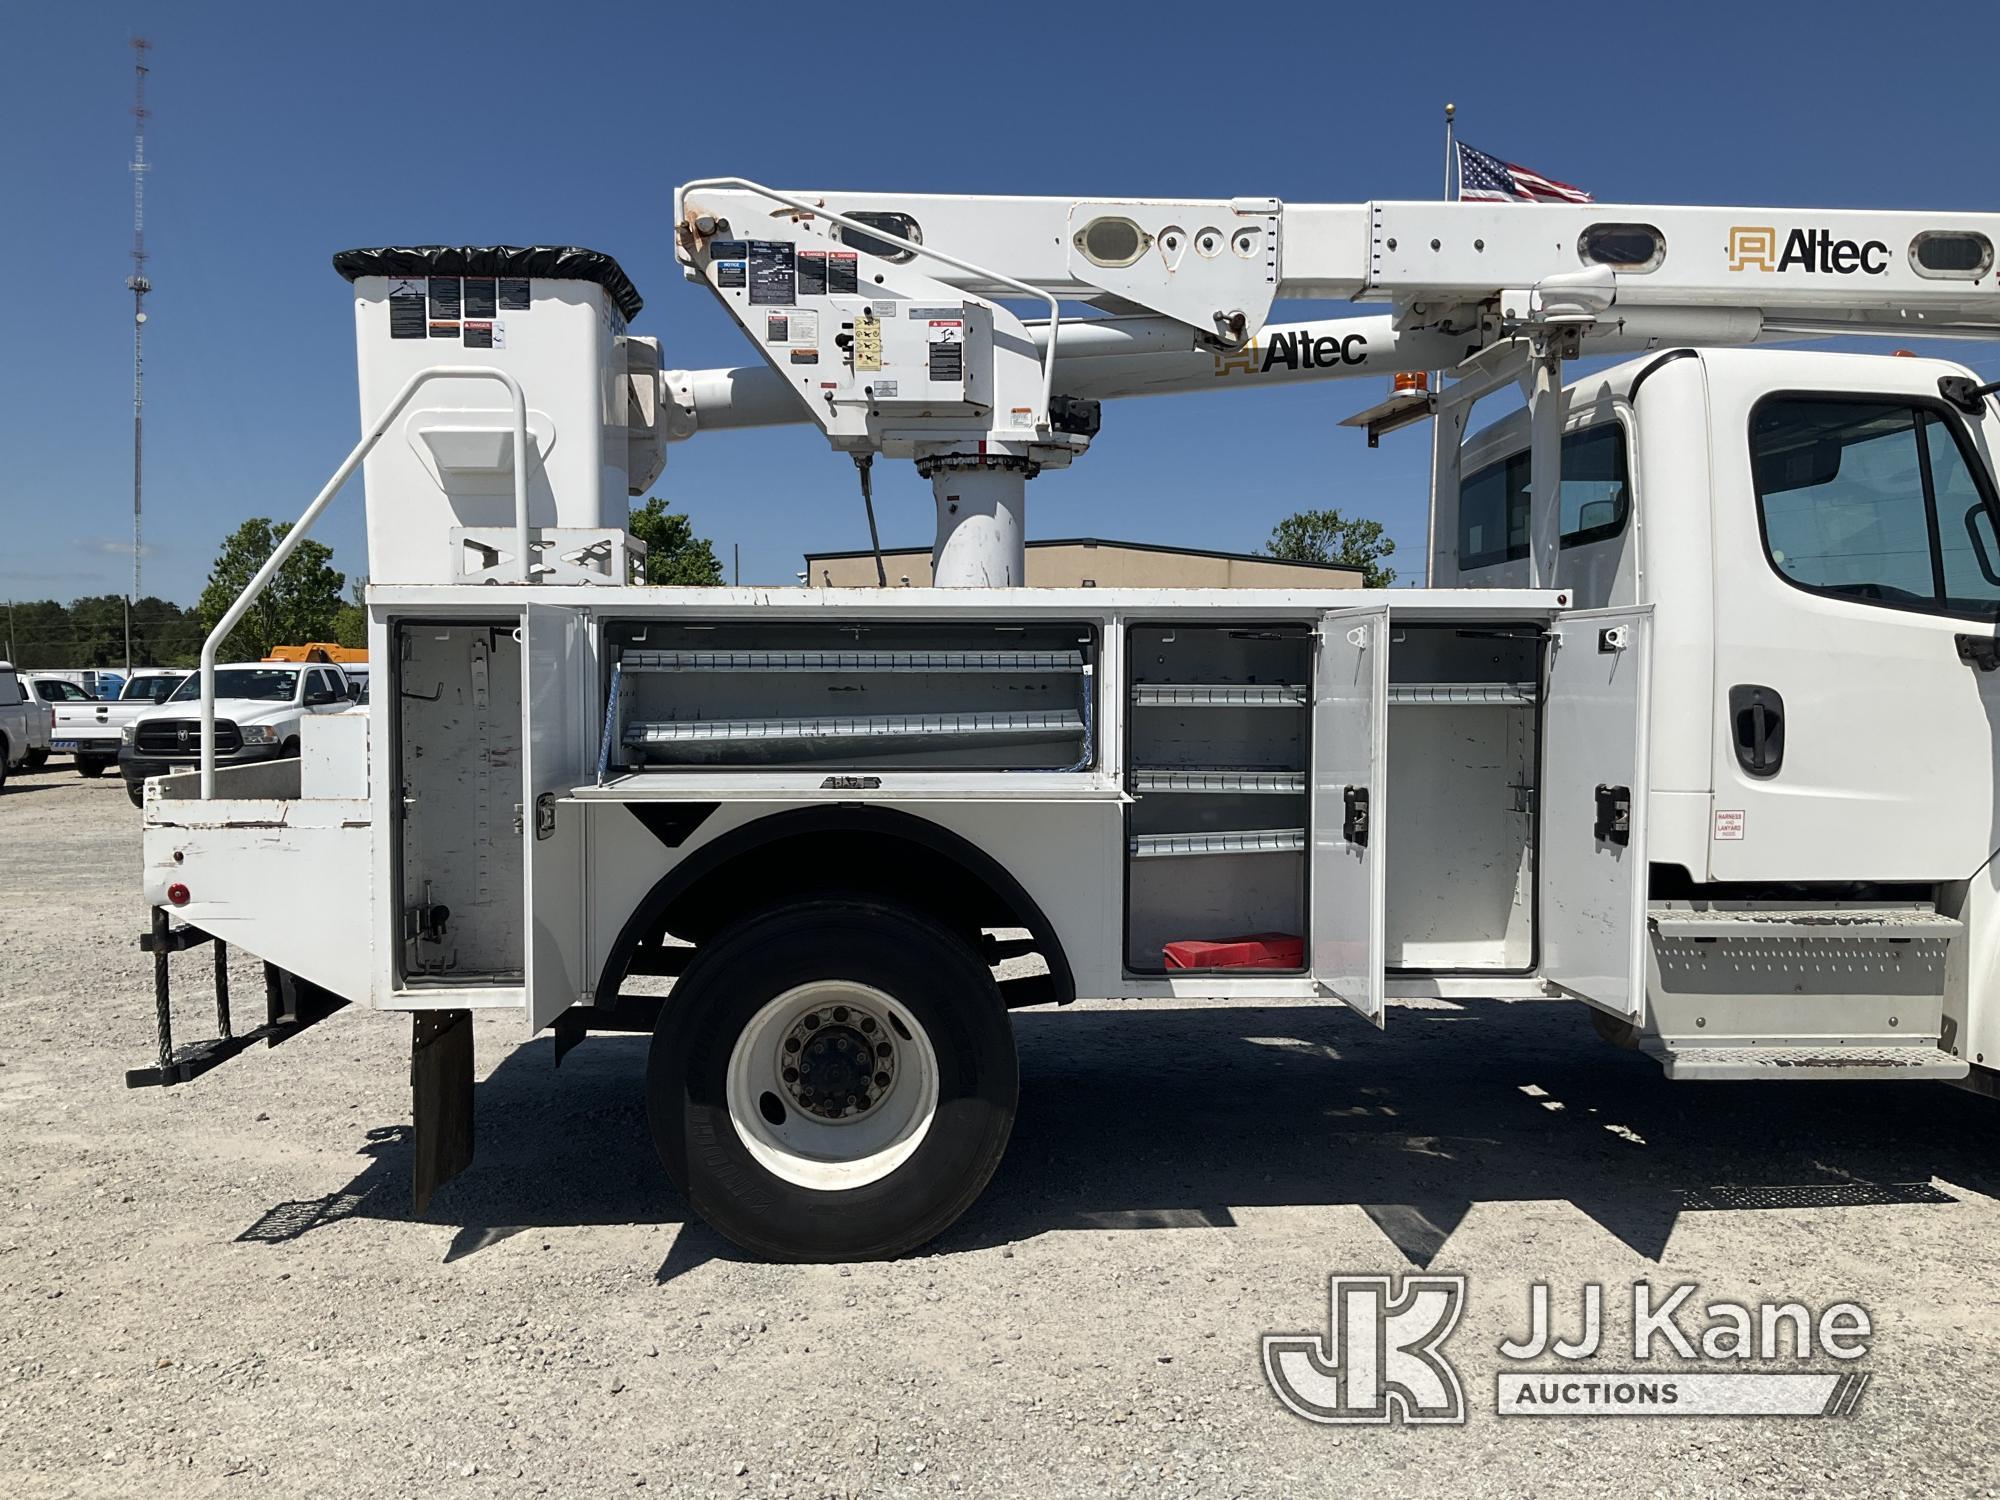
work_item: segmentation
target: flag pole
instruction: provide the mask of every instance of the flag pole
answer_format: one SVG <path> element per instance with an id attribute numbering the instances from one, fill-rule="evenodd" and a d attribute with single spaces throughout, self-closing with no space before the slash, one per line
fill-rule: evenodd
<path id="1" fill-rule="evenodd" d="M 1427 587 L 1433 582 L 1435 567 L 1439 461 L 1439 452 L 1447 426 L 1440 410 L 1433 417 L 1433 424 L 1426 550 L 1424 565 L 1424 579 Z M 1448 203 L 1452 198 L 1452 179 L 1455 162 L 1455 103 L 1447 102 L 1445 108 L 1444 158 L 1441 198 Z M 1431 373 L 1432 400 L 1437 403 L 1442 397 L 1445 371 L 1439 370 Z"/>

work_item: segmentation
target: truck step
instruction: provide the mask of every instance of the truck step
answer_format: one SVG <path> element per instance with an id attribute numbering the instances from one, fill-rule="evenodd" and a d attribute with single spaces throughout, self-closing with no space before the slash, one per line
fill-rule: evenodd
<path id="1" fill-rule="evenodd" d="M 1925 907 L 1762 908 L 1752 909 L 1714 908 L 1705 910 L 1655 909 L 1648 914 L 1651 926 L 1662 938 L 1723 939 L 1807 938 L 1829 940 L 1899 941 L 1955 938 L 1963 929 L 1963 923 Z"/>
<path id="2" fill-rule="evenodd" d="M 1960 1079 L 1968 1075 L 1969 1065 L 1929 1044 L 1885 1044 L 1857 1041 L 1844 1044 L 1719 1046 L 1679 1046 L 1669 1043 L 1649 1048 L 1669 1078 L 1680 1080 L 1741 1080 L 1788 1081 Z"/>

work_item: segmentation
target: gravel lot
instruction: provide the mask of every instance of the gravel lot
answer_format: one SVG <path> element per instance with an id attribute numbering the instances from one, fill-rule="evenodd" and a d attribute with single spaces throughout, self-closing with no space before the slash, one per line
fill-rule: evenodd
<path id="1" fill-rule="evenodd" d="M 1079 1007 L 1017 1016 L 1024 1085 L 1015 1142 L 991 1190 L 931 1253 L 896 1264 L 798 1268 L 748 1263 L 685 1213 L 643 1141 L 641 1041 L 592 1038 L 553 1072 L 549 1039 L 518 1044 L 518 1021 L 481 1021 L 478 1159 L 420 1221 L 408 1212 L 407 1022 L 354 1011 L 175 1091 L 125 1091 L 121 1074 L 152 1047 L 149 961 L 136 950 L 138 823 L 116 778 L 84 783 L 62 762 L 0 791 L 0 1487 L 7 1496 L 309 1495 L 904 1494 L 1856 1495 L 1993 1493 L 1999 1471 L 2000 1106 L 1935 1085 L 1668 1085 L 1647 1060 L 1603 1046 L 1575 1007 L 1483 1004 L 1395 1010 L 1383 1035 L 1345 1013 L 1299 1006 Z M 1582 1281 L 1605 1281 L 1617 1342 L 1632 1281 L 1702 1283 L 1703 1297 L 1860 1300 L 1876 1319 L 1865 1400 L 1847 1420 L 1496 1418 L 1497 1342 L 1524 1329 L 1528 1284 L 1548 1280 L 1569 1322 Z M 1470 1305 L 1449 1346 L 1472 1405 L 1466 1428 L 1315 1428 L 1281 1411 L 1259 1373 L 1258 1334 L 1325 1328 L 1327 1275 L 1416 1268 L 1469 1274 Z M 200 1032 L 201 951 L 175 961 L 188 980 L 187 1036 Z M 245 961 L 238 994 L 261 994 Z"/>

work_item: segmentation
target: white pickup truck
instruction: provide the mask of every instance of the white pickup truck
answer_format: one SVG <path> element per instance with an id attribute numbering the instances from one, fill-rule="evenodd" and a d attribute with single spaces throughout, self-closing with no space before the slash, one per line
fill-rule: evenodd
<path id="1" fill-rule="evenodd" d="M 71 755 L 80 775 L 95 778 L 117 763 L 122 730 L 142 713 L 164 702 L 188 674 L 178 669 L 138 669 L 125 679 L 117 700 L 97 700 L 69 674 L 28 673 L 26 679 L 34 695 L 54 709 L 54 753 Z"/>
<path id="2" fill-rule="evenodd" d="M 296 757 L 300 751 L 300 723 L 306 716 L 349 708 L 355 690 L 339 665 L 251 662 L 218 666 L 215 673 L 217 762 L 220 766 Z M 142 713 L 122 730 L 117 758 L 133 806 L 142 806 L 146 778 L 194 768 L 200 758 L 200 675 L 191 672 L 160 707 Z"/>
<path id="3" fill-rule="evenodd" d="M 36 769 L 46 762 L 51 751 L 53 716 L 49 708 L 35 699 L 11 664 L 0 660 L 0 787 L 4 787 L 9 772 L 16 767 Z"/>

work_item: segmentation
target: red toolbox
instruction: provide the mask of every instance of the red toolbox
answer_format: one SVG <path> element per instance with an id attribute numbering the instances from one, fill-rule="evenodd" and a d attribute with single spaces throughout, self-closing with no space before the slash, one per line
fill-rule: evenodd
<path id="1" fill-rule="evenodd" d="M 1295 970 L 1304 967 L 1303 937 L 1279 933 L 1262 933 L 1221 940 L 1181 940 L 1164 945 L 1165 966 L 1170 970 L 1241 968 Z"/>

